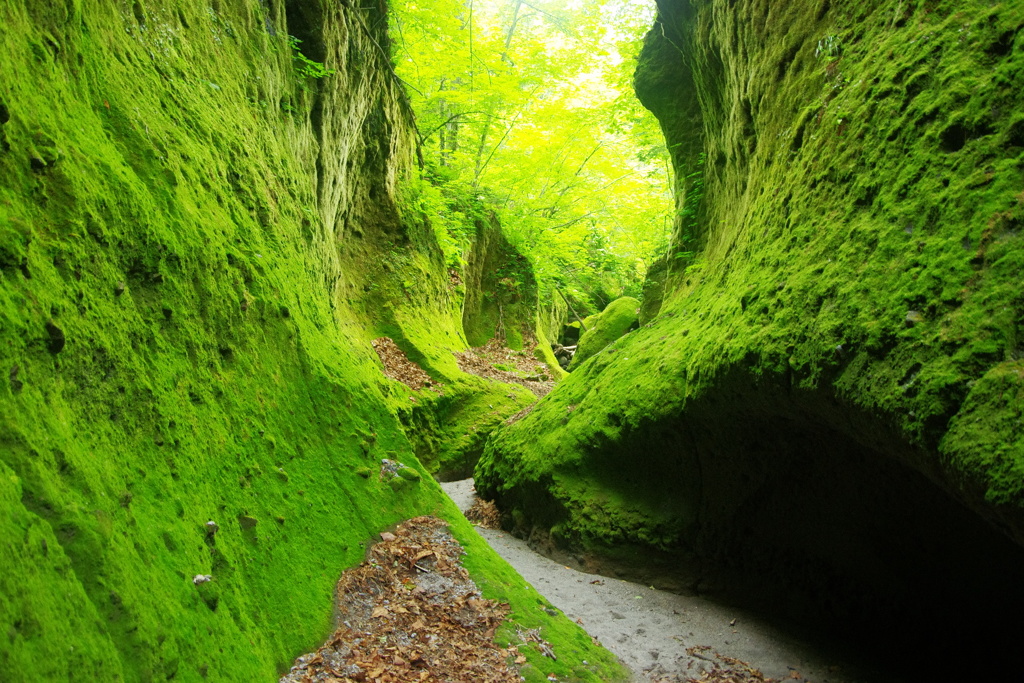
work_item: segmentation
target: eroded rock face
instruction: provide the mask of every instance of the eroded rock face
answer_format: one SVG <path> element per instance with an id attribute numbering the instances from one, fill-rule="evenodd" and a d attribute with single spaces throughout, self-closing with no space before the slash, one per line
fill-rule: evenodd
<path id="1" fill-rule="evenodd" d="M 345 3 L 166 0 L 112 3 L 29 0 L 0 7 L 0 298 L 0 355 L 5 381 L 0 393 L 0 628 L 5 634 L 0 679 L 271 680 L 280 664 L 320 635 L 337 569 L 362 557 L 359 541 L 399 519 L 440 505 L 441 495 L 426 484 L 397 491 L 354 473 L 392 453 L 416 462 L 382 393 L 373 351 L 357 329 L 368 320 L 354 313 L 366 274 L 358 241 L 421 244 L 416 224 L 400 218 L 401 184 L 416 160 L 411 117 L 390 67 L 382 8 L 354 9 Z M 321 79 L 307 75 L 289 34 L 302 38 L 297 50 L 335 72 Z"/>
<path id="2" fill-rule="evenodd" d="M 664 278 L 665 296 L 657 317 L 575 373 L 520 422 L 497 433 L 477 470 L 477 486 L 527 526 L 539 527 L 559 540 L 637 566 L 659 557 L 688 574 L 698 566 L 721 587 L 778 598 L 799 613 L 837 624 L 895 623 L 908 613 L 929 637 L 959 629 L 924 616 L 933 595 L 951 596 L 951 614 L 976 616 L 992 607 L 1024 605 L 1018 585 L 1024 575 L 1024 493 L 1024 374 L 1020 343 L 1024 309 L 1019 282 L 1024 250 L 1019 110 L 1024 58 L 1018 46 L 1024 14 L 1018 6 L 952 2 L 911 3 L 849 2 L 785 3 L 665 1 L 639 61 L 637 93 L 660 118 L 677 168 L 679 219 Z M 989 623 L 998 623 L 1008 612 L 994 609 Z"/>
<path id="3" fill-rule="evenodd" d="M 474 240 L 467 254 L 463 274 L 465 289 L 462 317 L 463 327 L 470 346 L 481 346 L 494 337 L 505 339 L 509 347 L 517 350 L 532 343 L 537 325 L 537 284 L 530 263 L 504 236 L 495 216 L 489 212 L 476 218 Z"/>

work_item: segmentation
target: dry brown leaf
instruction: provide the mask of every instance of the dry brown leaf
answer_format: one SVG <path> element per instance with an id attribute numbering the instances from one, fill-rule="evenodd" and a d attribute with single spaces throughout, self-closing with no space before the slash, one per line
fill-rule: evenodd
<path id="1" fill-rule="evenodd" d="M 312 666 L 301 658 L 281 683 L 298 683 L 304 680 L 342 680 L 405 683 L 412 680 L 431 681 L 478 681 L 482 683 L 512 683 L 519 680 L 517 669 L 508 662 L 521 656 L 516 648 L 501 649 L 493 644 L 494 633 L 509 611 L 508 606 L 483 599 L 459 562 L 463 551 L 439 519 L 420 516 L 395 528 L 394 539 L 381 541 L 370 550 L 370 560 L 344 574 L 338 585 L 338 608 L 340 628 L 318 652 L 319 662 Z M 423 562 L 431 555 L 435 558 L 427 572 L 420 571 L 408 559 L 414 556 Z M 410 667 L 421 670 L 414 675 Z M 330 650 L 331 657 L 320 655 Z"/>
<path id="2" fill-rule="evenodd" d="M 428 374 L 421 369 L 416 363 L 412 362 L 393 340 L 386 336 L 373 340 L 372 345 L 384 367 L 384 374 L 391 379 L 401 382 L 413 390 L 420 390 L 425 386 L 429 386 L 439 393 L 438 384 L 433 382 Z"/>
<path id="3" fill-rule="evenodd" d="M 461 371 L 505 383 L 514 383 L 522 385 L 539 397 L 546 395 L 554 387 L 554 381 L 550 379 L 548 369 L 533 356 L 534 341 L 521 351 L 514 351 L 504 346 L 501 340 L 493 339 L 481 347 L 476 347 L 464 352 L 454 354 Z M 518 372 L 511 372 L 495 368 L 495 364 L 510 365 L 516 368 Z"/>
<path id="4" fill-rule="evenodd" d="M 495 504 L 491 501 L 487 501 L 477 498 L 472 505 L 465 513 L 466 518 L 470 521 L 485 528 L 496 529 L 500 529 L 500 513 Z"/>

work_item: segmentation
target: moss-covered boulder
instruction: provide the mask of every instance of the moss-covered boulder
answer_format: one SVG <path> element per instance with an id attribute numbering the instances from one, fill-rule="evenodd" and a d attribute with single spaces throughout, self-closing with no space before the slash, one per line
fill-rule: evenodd
<path id="1" fill-rule="evenodd" d="M 527 527 L 642 570 L 663 561 L 661 576 L 684 576 L 693 588 L 712 565 L 723 576 L 761 577 L 751 595 L 781 610 L 818 615 L 855 632 L 897 622 L 883 637 L 905 656 L 959 636 L 1005 643 L 998 631 L 1024 603 L 1024 453 L 1019 431 L 1024 402 L 1022 359 L 1024 236 L 1022 93 L 1024 89 L 1023 13 L 1019 4 L 977 1 L 784 3 L 662 0 L 658 24 L 648 37 L 637 73 L 637 91 L 662 122 L 677 170 L 679 213 L 661 310 L 637 331 L 582 365 L 525 417 L 494 435 L 477 470 L 477 487 Z"/>
<path id="2" fill-rule="evenodd" d="M 418 392 L 401 418 L 419 458 L 429 472 L 443 482 L 470 477 L 491 432 L 508 418 L 537 401 L 536 396 L 522 386 L 497 382 L 474 376 L 468 376 L 442 386 L 437 392 L 427 390 Z"/>
<path id="3" fill-rule="evenodd" d="M 586 360 L 602 351 L 610 344 L 624 335 L 638 324 L 638 314 L 640 303 L 637 299 L 630 297 L 621 297 L 610 303 L 600 314 L 589 317 L 584 321 L 587 328 L 579 340 L 577 348 L 569 367 L 570 371 L 575 369 Z"/>

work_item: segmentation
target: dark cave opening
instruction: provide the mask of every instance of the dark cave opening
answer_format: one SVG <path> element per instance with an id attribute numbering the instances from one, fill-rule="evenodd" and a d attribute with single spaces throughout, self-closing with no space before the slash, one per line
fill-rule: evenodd
<path id="1" fill-rule="evenodd" d="M 1024 549 L 952 494 L 957 484 L 943 478 L 939 453 L 906 443 L 883 415 L 866 413 L 823 390 L 804 390 L 739 371 L 717 378 L 715 389 L 694 400 L 677 416 L 626 426 L 619 438 L 594 445 L 586 474 L 623 507 L 625 516 L 646 509 L 650 524 L 676 524 L 677 541 L 663 552 L 648 544 L 590 545 L 588 551 L 562 552 L 545 530 L 561 522 L 561 512 L 544 510 L 544 501 L 523 501 L 535 521 L 530 538 L 540 550 L 597 572 L 684 593 L 694 593 L 753 612 L 815 648 L 864 670 L 858 680 L 881 681 L 943 680 L 969 672 L 971 677 L 994 676 L 1001 681 L 1016 668 L 1024 614 Z M 641 534 L 661 533 L 653 526 Z"/>
<path id="2" fill-rule="evenodd" d="M 902 681 L 949 676 L 955 653 L 970 654 L 972 672 L 1004 673 L 1014 670 L 1024 608 L 1024 550 L 908 463 L 927 461 L 909 449 L 882 446 L 899 442 L 866 416 L 845 419 L 841 429 L 822 407 L 835 403 L 818 400 L 815 408 L 778 411 L 760 401 L 754 410 L 733 412 L 723 421 L 720 401 L 689 411 L 685 426 L 671 429 L 676 446 L 661 453 L 671 459 L 682 444 L 698 453 L 700 483 L 699 520 L 690 541 L 703 566 L 703 591 L 755 609 L 805 632 L 826 635 L 830 642 Z"/>

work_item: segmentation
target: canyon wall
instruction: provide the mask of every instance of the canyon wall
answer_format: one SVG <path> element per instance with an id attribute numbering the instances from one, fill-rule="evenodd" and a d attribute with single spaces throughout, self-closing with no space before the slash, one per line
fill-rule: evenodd
<path id="1" fill-rule="evenodd" d="M 541 611 L 521 580 L 479 540 L 419 463 L 400 423 L 414 393 L 385 377 L 370 341 L 388 334 L 439 380 L 461 376 L 450 351 L 465 349 L 460 295 L 451 284 L 429 217 L 418 207 L 421 188 L 412 116 L 391 66 L 384 5 L 270 0 L 11 1 L 0 2 L 0 422 L 0 632 L 0 678 L 7 680 L 270 680 L 330 632 L 333 586 L 343 568 L 360 561 L 374 534 L 411 515 L 441 513 L 468 549 L 466 563 L 486 593 L 509 602 L 525 628 L 541 627 L 560 648 L 559 674 L 597 681 L 624 675 L 616 662 L 564 618 Z M 424 476 L 387 478 L 383 459 L 401 462 Z"/>
<path id="2" fill-rule="evenodd" d="M 998 653 L 998 629 L 1024 601 L 1024 439 L 1024 294 L 1019 281 L 1024 263 L 1023 9 L 1015 2 L 770 2 L 766 0 L 659 0 L 659 17 L 638 60 L 636 93 L 660 119 L 676 168 L 678 217 L 671 251 L 646 294 L 641 326 L 583 364 L 528 415 L 494 435 L 477 470 L 478 490 L 497 500 L 524 533 L 593 561 L 689 590 L 719 591 L 853 631 L 910 653 L 933 637 L 985 633 Z"/>

